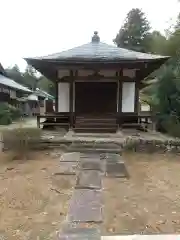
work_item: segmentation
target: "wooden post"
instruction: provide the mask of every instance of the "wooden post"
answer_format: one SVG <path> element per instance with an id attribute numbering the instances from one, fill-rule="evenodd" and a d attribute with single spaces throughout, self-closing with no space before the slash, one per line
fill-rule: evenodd
<path id="1" fill-rule="evenodd" d="M 0 152 L 3 152 L 4 148 L 3 134 L 1 132 L 0 137 Z"/>
<path id="2" fill-rule="evenodd" d="M 118 89 L 119 87 L 118 92 L 118 99 L 119 97 L 118 102 L 118 122 L 119 128 L 122 122 L 122 118 L 121 120 L 122 114 L 122 82 L 123 72 L 122 68 L 118 75 L 119 79 L 118 80 Z"/>
<path id="3" fill-rule="evenodd" d="M 73 81 L 73 72 L 71 69 L 70 74 L 71 78 L 70 79 L 70 99 L 69 104 L 70 104 L 69 108 L 70 114 L 70 128 L 73 128 L 74 121 L 73 106 L 73 84 L 74 86 Z"/>
<path id="4" fill-rule="evenodd" d="M 58 86 L 59 88 L 58 83 L 56 80 L 55 85 L 55 89 L 56 93 L 55 98 L 55 111 L 57 114 L 58 110 Z"/>
<path id="5" fill-rule="evenodd" d="M 37 127 L 40 128 L 40 117 L 41 116 L 37 115 Z"/>

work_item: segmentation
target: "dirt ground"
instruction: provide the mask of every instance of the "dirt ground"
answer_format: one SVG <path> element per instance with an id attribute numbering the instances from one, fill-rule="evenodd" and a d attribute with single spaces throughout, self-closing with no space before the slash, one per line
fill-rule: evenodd
<path id="1" fill-rule="evenodd" d="M 102 227 L 104 235 L 111 234 L 158 233 L 180 233 L 180 156 L 153 154 L 155 155 L 137 154 L 126 154 L 124 157 L 130 177 L 129 179 L 117 179 L 103 178 L 104 222 Z M 54 239 L 56 232 L 60 230 L 64 223 L 68 207 L 69 200 L 72 194 L 72 189 L 75 184 L 75 178 L 72 176 L 64 176 L 54 175 L 60 168 L 59 158 L 60 154 L 55 151 L 50 153 L 44 152 L 34 154 L 30 160 L 18 160 L 10 161 L 6 155 L 1 155 L 0 162 L 0 239 L 16 240 L 33 239 L 45 240 Z"/>
<path id="2" fill-rule="evenodd" d="M 42 240 L 53 239 L 57 231 L 61 228 L 62 224 L 65 219 L 67 211 L 68 203 L 72 193 L 72 188 L 74 185 L 74 180 L 73 176 L 63 176 L 53 175 L 60 169 L 59 160 L 58 162 L 59 156 L 54 155 L 43 152 L 41 153 L 36 153 L 31 160 L 15 160 L 13 161 L 7 160 L 7 156 L 1 154 L 0 167 L 0 239 L 16 240 L 27 239 L 37 239 Z"/>
<path id="3" fill-rule="evenodd" d="M 130 175 L 130 178 L 126 180 L 122 179 L 103 179 L 104 207 L 104 227 L 103 225 L 104 234 L 127 234 L 142 233 L 146 234 L 153 233 L 180 233 L 180 156 L 168 155 L 161 155 L 153 154 L 155 155 L 137 154 L 126 154 L 124 157 L 128 171 Z"/>

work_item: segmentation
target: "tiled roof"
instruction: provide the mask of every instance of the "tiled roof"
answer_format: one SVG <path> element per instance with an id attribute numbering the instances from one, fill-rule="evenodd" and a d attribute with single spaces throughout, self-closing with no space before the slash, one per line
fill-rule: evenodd
<path id="1" fill-rule="evenodd" d="M 38 101 L 38 96 L 34 94 L 30 94 L 27 98 L 27 100 L 32 101 Z"/>
<path id="2" fill-rule="evenodd" d="M 46 92 L 38 88 L 37 88 L 34 93 L 34 94 L 38 96 L 43 97 L 50 99 L 52 99 L 53 101 L 54 98 L 55 97 Z"/>
<path id="3" fill-rule="evenodd" d="M 168 57 L 150 54 L 143 53 L 121 48 L 101 42 L 99 37 L 95 31 L 95 35 L 92 37 L 92 41 L 86 44 L 73 48 L 69 50 L 58 53 L 53 54 L 41 57 L 34 58 L 32 59 L 37 59 L 58 60 L 71 60 L 75 59 L 88 60 L 152 60 L 164 58 L 168 58 Z"/>
<path id="4" fill-rule="evenodd" d="M 11 79 L 7 77 L 2 75 L 1 73 L 0 75 L 0 84 L 7 86 L 11 88 L 23 91 L 28 93 L 32 92 L 31 90 L 26 87 L 25 87 Z"/>

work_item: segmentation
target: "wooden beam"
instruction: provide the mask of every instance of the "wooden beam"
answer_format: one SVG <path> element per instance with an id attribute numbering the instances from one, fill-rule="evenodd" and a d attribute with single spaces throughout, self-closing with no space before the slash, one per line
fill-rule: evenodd
<path id="1" fill-rule="evenodd" d="M 99 76 L 90 75 L 88 76 L 79 76 L 76 74 L 74 75 L 73 76 L 73 81 L 79 81 L 83 82 L 94 81 L 102 82 L 100 81 L 110 82 L 120 80 L 124 82 L 135 82 L 136 80 L 136 78 L 132 78 L 121 75 L 121 77 L 119 74 L 115 76 L 110 77 L 101 75 Z M 65 76 L 60 79 L 57 80 L 60 82 L 71 82 L 71 76 Z M 122 71 L 123 70 L 119 71 L 122 72 Z"/>

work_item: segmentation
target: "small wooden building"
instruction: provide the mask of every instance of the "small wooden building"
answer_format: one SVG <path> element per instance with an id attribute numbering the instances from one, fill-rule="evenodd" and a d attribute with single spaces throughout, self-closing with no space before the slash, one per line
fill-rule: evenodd
<path id="1" fill-rule="evenodd" d="M 26 98 L 26 109 L 27 115 L 32 116 L 36 116 L 40 114 L 51 113 L 55 112 L 54 111 L 53 106 L 54 97 L 48 93 L 38 88 L 35 91 Z"/>
<path id="2" fill-rule="evenodd" d="M 0 102 L 5 102 L 12 105 L 13 106 L 19 108 L 21 108 L 24 103 L 24 101 L 22 101 L 22 97 L 27 96 L 28 96 L 28 94 L 32 93 L 32 91 L 26 87 L 23 86 L 12 79 L 9 78 L 6 73 L 4 69 L 0 63 Z"/>
<path id="3" fill-rule="evenodd" d="M 83 131 L 92 131 L 96 130 L 115 131 L 121 126 L 127 124 L 137 124 L 139 120 L 139 92 L 143 85 L 142 80 L 166 61 L 168 57 L 154 55 L 137 52 L 109 45 L 101 42 L 97 32 L 94 32 L 91 42 L 75 48 L 59 53 L 37 58 L 27 58 L 26 61 L 36 69 L 56 84 L 56 97 L 55 108 L 56 116 L 62 116 L 63 121 L 69 124 L 70 128 Z"/>

